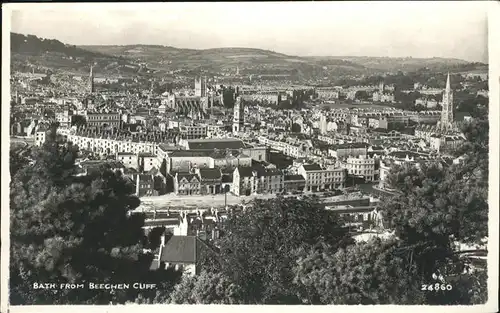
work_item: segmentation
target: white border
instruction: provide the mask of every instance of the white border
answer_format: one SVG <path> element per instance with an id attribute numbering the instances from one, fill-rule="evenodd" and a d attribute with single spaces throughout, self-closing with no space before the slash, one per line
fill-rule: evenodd
<path id="1" fill-rule="evenodd" d="M 254 311 L 271 312 L 275 309 L 281 310 L 285 309 L 290 312 L 312 311 L 317 312 L 330 312 L 335 308 L 341 308 L 342 312 L 353 312 L 368 311 L 383 312 L 392 311 L 419 312 L 424 308 L 420 306 L 397 306 L 393 305 L 365 306 L 242 306 L 236 308 L 231 306 L 213 305 L 196 306 L 176 305 L 150 305 L 145 308 L 139 305 L 119 306 L 18 306 L 7 308 L 8 292 L 9 240 L 9 204 L 8 189 L 9 179 L 8 172 L 10 107 L 10 88 L 9 84 L 10 70 L 10 31 L 11 11 L 15 9 L 33 9 L 39 6 L 58 8 L 62 6 L 87 10 L 116 9 L 116 3 L 69 4 L 53 3 L 30 3 L 28 4 L 7 4 L 2 6 L 2 122 L 1 161 L 2 167 L 1 184 L 2 188 L 1 207 L 1 236 L 2 240 L 1 253 L 1 312 L 36 312 L 40 313 L 67 312 L 69 309 L 74 312 L 141 312 L 146 309 L 150 312 L 165 312 L 166 309 L 194 311 L 215 312 L 219 313 L 223 311 L 230 312 L 237 310 L 241 312 Z M 500 41 L 494 39 L 500 38 L 500 3 L 495 1 L 488 1 L 489 11 L 488 25 L 489 39 L 489 86 L 490 110 L 489 114 L 490 122 L 490 155 L 489 164 L 490 168 L 489 183 L 490 187 L 489 200 L 490 207 L 489 214 L 488 272 L 489 296 L 488 302 L 484 305 L 474 306 L 455 306 L 437 307 L 425 306 L 425 311 L 480 312 L 493 312 L 498 311 L 498 243 L 499 211 L 499 167 L 500 75 Z M 144 7 L 146 3 L 122 3 L 119 7 L 130 9 L 134 8 L 139 10 Z M 162 4 L 156 3 L 147 3 L 148 8 Z M 180 5 L 178 2 L 168 5 Z M 189 5 L 201 5 L 193 3 Z"/>

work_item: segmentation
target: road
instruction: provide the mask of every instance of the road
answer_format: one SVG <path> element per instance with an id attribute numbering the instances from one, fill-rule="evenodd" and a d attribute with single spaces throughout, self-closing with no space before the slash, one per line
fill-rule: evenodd
<path id="1" fill-rule="evenodd" d="M 191 195 L 187 196 L 170 193 L 165 195 L 159 196 L 144 197 L 140 198 L 141 203 L 137 210 L 142 211 L 142 210 L 147 211 L 173 209 L 180 209 L 185 208 L 186 210 L 199 208 L 218 207 L 223 207 L 226 205 L 235 205 L 244 203 L 256 199 L 271 199 L 276 197 L 276 194 L 262 194 L 246 196 L 238 196 L 228 193 L 226 200 L 224 194 L 212 195 Z M 315 195 L 321 198 L 325 198 L 325 193 L 317 192 L 318 193 L 307 192 L 294 195 L 283 195 L 284 198 L 288 198 L 300 196 L 310 196 Z"/>
<path id="2" fill-rule="evenodd" d="M 184 196 L 172 194 L 167 194 L 167 195 L 147 197 L 141 197 L 141 204 L 138 209 L 140 210 L 144 209 L 145 211 L 166 209 L 169 208 L 185 208 L 218 207 L 224 207 L 226 200 L 224 194 L 216 195 L 194 195 Z M 260 199 L 268 199 L 275 198 L 276 194 L 243 196 L 240 197 L 227 193 L 227 205 L 235 205 L 250 201 L 257 198 Z"/>

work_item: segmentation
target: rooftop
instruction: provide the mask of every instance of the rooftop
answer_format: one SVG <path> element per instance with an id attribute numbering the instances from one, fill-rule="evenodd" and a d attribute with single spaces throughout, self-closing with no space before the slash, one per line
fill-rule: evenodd
<path id="1" fill-rule="evenodd" d="M 199 260 L 201 249 L 202 249 L 208 246 L 195 236 L 177 236 L 173 235 L 166 243 L 162 250 L 160 258 L 160 262 L 177 263 L 195 263 Z"/>
<path id="2" fill-rule="evenodd" d="M 200 169 L 199 172 L 201 179 L 203 179 L 216 180 L 221 179 L 222 175 L 220 169 L 215 169 Z"/>
<path id="3" fill-rule="evenodd" d="M 198 151 L 182 150 L 178 150 L 176 151 L 172 151 L 169 156 L 170 158 L 175 157 L 209 157 L 210 155 L 210 151 Z"/>
<path id="4" fill-rule="evenodd" d="M 322 170 L 321 166 L 317 164 L 304 164 L 303 166 L 306 171 L 318 171 Z"/>
<path id="5" fill-rule="evenodd" d="M 207 139 L 197 140 L 188 140 L 188 150 L 212 150 L 217 149 L 221 150 L 226 149 L 239 149 L 246 148 L 246 145 L 240 140 L 238 139 L 226 138 L 222 139 L 213 139 L 205 140 Z"/>
<path id="6" fill-rule="evenodd" d="M 301 175 L 285 175 L 284 178 L 285 181 L 289 181 L 300 180 L 305 181 L 304 177 Z"/>

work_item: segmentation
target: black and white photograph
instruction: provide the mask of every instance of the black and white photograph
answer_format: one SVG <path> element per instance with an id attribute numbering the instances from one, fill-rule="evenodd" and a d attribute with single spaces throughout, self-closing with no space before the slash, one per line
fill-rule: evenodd
<path id="1" fill-rule="evenodd" d="M 312 309 L 327 305 L 362 305 L 361 309 L 380 305 L 474 307 L 476 312 L 498 311 L 498 261 L 497 240 L 498 230 L 498 168 L 492 168 L 499 156 L 490 152 L 492 135 L 490 95 L 489 9 L 496 5 L 488 1 L 440 2 L 285 2 L 63 3 L 10 4 L 7 30 L 3 30 L 3 50 L 9 60 L 2 59 L 2 212 L 2 282 L 2 312 L 30 306 L 102 305 L 110 307 L 143 305 L 294 305 Z M 497 212 L 492 223 L 490 210 Z"/>

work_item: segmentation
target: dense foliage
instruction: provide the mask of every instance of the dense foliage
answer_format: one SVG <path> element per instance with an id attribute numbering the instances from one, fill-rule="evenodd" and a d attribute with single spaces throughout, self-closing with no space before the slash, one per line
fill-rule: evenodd
<path id="1" fill-rule="evenodd" d="M 383 241 L 379 239 L 375 239 L 368 242 L 349 246 L 345 249 L 336 250 L 327 245 L 318 245 L 307 250 L 298 251 L 299 258 L 294 268 L 295 280 L 301 287 L 304 303 L 317 304 L 414 304 L 423 303 L 424 296 L 421 292 L 417 280 L 413 279 L 416 274 L 414 266 L 409 265 L 404 256 L 399 251 L 399 244 L 396 240 Z"/>
<path id="2" fill-rule="evenodd" d="M 468 141 L 455 153 L 460 157 L 460 163 L 449 166 L 439 164 L 424 165 L 419 168 L 409 167 L 401 169 L 390 177 L 390 184 L 401 192 L 383 202 L 387 220 L 416 265 L 419 275 L 427 280 L 433 273 L 440 272 L 449 278 L 467 281 L 477 281 L 476 277 L 484 277 L 484 272 L 476 272 L 464 276 L 462 271 L 470 265 L 457 251 L 457 244 L 483 244 L 488 233 L 488 123 L 486 112 L 482 111 L 483 115 L 472 122 L 464 125 L 463 131 Z M 448 304 L 457 303 L 472 303 L 478 298 L 464 297 L 465 292 L 459 298 L 447 298 Z M 485 278 L 481 282 L 474 285 L 478 294 L 486 294 Z M 443 299 L 433 298 L 428 301 L 438 301 Z M 465 291 L 467 284 L 460 284 Z"/>
<path id="3" fill-rule="evenodd" d="M 44 146 L 33 151 L 31 164 L 18 159 L 11 171 L 12 178 L 10 188 L 11 229 L 10 304 L 95 304 L 122 303 L 136 298 L 138 290 L 116 290 L 112 292 L 85 288 L 81 289 L 35 289 L 33 283 L 48 283 L 65 284 L 155 282 L 159 283 L 167 277 L 171 277 L 170 281 L 174 282 L 176 274 L 160 272 L 153 275 L 149 272 L 152 256 L 142 253 L 144 234 L 142 228 L 145 216 L 136 214 L 132 215 L 126 214 L 139 205 L 139 199 L 133 195 L 134 188 L 124 177 L 105 168 L 84 176 L 76 176 L 75 160 L 78 153 L 77 148 L 68 143 L 61 142 L 56 136 L 54 127 Z"/>
<path id="4" fill-rule="evenodd" d="M 303 201 L 279 198 L 267 201 L 256 200 L 243 212 L 236 212 L 231 215 L 224 229 L 225 234 L 219 243 L 221 248 L 219 258 L 204 262 L 204 272 L 198 277 L 184 279 L 176 288 L 170 299 L 171 303 L 222 303 L 267 304 L 302 304 L 300 288 L 294 281 L 292 269 L 297 259 L 294 251 L 321 242 L 329 243 L 333 249 L 347 246 L 351 241 L 335 217 L 323 209 L 317 200 L 311 199 Z"/>

